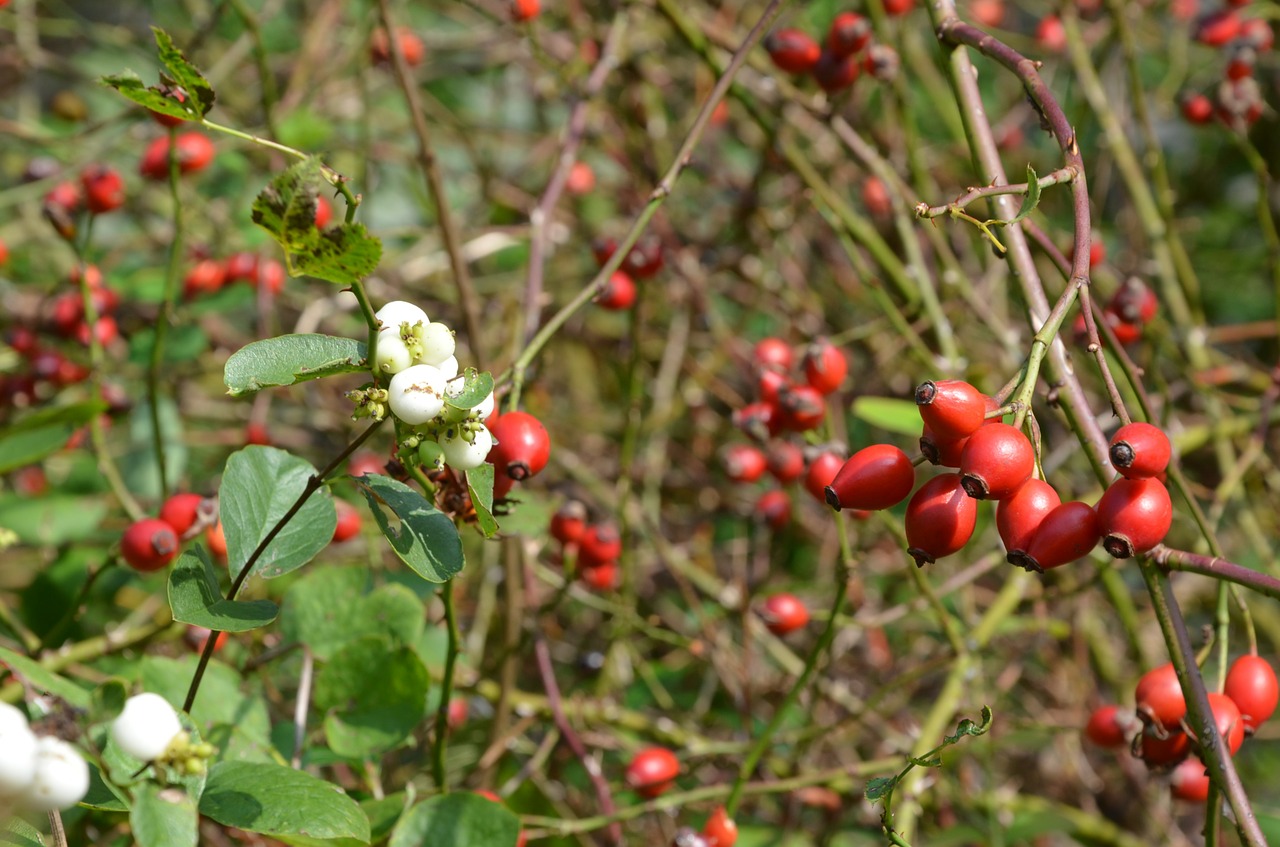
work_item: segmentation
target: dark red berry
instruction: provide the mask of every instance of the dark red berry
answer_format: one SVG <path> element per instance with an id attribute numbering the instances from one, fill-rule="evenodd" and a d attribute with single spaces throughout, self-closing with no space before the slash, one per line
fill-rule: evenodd
<path id="1" fill-rule="evenodd" d="M 1209 98 L 1203 94 L 1195 92 L 1187 92 L 1180 99 L 1180 107 L 1183 117 L 1191 124 L 1202 125 L 1210 123 L 1213 119 L 1214 114 L 1213 105 Z"/>
<path id="2" fill-rule="evenodd" d="M 1158 310 L 1159 301 L 1154 292 L 1139 277 L 1128 277 L 1121 285 L 1108 303 L 1106 310 L 1125 322 L 1140 325 L 1150 323 L 1154 318 Z"/>
<path id="3" fill-rule="evenodd" d="M 1149 728 L 1141 734 L 1138 746 L 1138 755 L 1149 767 L 1161 769 L 1171 767 L 1184 760 L 1190 752 L 1190 743 L 1186 734 L 1179 729 L 1171 731 L 1163 738 L 1155 734 Z"/>
<path id="4" fill-rule="evenodd" d="M 81 181 L 84 191 L 85 203 L 90 212 L 100 214 L 112 211 L 124 205 L 125 200 L 123 179 L 115 169 L 99 164 L 94 164 L 86 167 L 81 174 Z"/>
<path id="5" fill-rule="evenodd" d="M 1148 423 L 1134 422 L 1121 427 L 1111 439 L 1109 453 L 1112 464 L 1119 473 L 1126 478 L 1135 479 L 1157 476 L 1166 470 L 1171 454 L 1171 445 L 1169 439 L 1161 429 Z"/>
<path id="6" fill-rule="evenodd" d="M 1210 792 L 1210 780 L 1204 763 L 1197 757 L 1191 757 L 1184 760 L 1174 768 L 1170 778 L 1170 787 L 1173 798 L 1195 803 L 1206 803 Z"/>
<path id="7" fill-rule="evenodd" d="M 1243 743 L 1246 725 L 1237 704 L 1227 695 L 1216 692 L 1209 692 L 1207 697 L 1217 730 L 1231 755 L 1235 754 Z"/>
<path id="8" fill-rule="evenodd" d="M 832 54 L 839 57 L 848 57 L 860 51 L 869 43 L 872 33 L 870 20 L 854 12 L 842 12 L 835 17 L 828 32 L 827 41 L 827 50 Z"/>
<path id="9" fill-rule="evenodd" d="M 845 89 L 852 85 L 856 80 L 860 71 L 859 63 L 851 56 L 840 56 L 825 50 L 821 54 L 819 60 L 812 68 L 812 73 L 819 86 L 826 92 L 831 93 Z"/>
<path id="10" fill-rule="evenodd" d="M 811 386 L 806 384 L 792 386 L 779 396 L 778 407 L 782 414 L 781 421 L 783 429 L 794 432 L 802 432 L 814 429 L 820 425 L 826 413 L 826 404 L 823 394 Z"/>
<path id="11" fill-rule="evenodd" d="M 750 437 L 762 442 L 781 432 L 783 416 L 777 404 L 770 402 L 757 402 L 742 407 L 733 413 L 733 424 Z"/>
<path id="12" fill-rule="evenodd" d="M 1241 26 L 1241 21 L 1238 14 L 1233 9 L 1222 9 L 1209 13 L 1196 22 L 1195 39 L 1208 46 L 1220 47 L 1230 42 L 1240 34 Z"/>
<path id="13" fill-rule="evenodd" d="M 596 591 L 603 592 L 611 591 L 617 588 L 620 582 L 620 576 L 617 561 L 593 562 L 580 562 L 579 578 L 590 588 Z"/>
<path id="14" fill-rule="evenodd" d="M 579 564 L 585 566 L 616 561 L 621 555 L 623 547 L 621 537 L 616 527 L 610 523 L 589 525 L 583 533 L 579 542 Z"/>
<path id="15" fill-rule="evenodd" d="M 791 500 L 787 492 L 777 489 L 773 489 L 764 492 L 757 500 L 754 509 L 755 516 L 776 531 L 780 530 L 790 523 L 791 515 Z"/>
<path id="16" fill-rule="evenodd" d="M 750 483 L 759 480 L 768 468 L 768 462 L 764 453 L 759 449 L 749 444 L 735 443 L 725 447 L 721 455 L 721 463 L 727 476 L 735 482 Z"/>
<path id="17" fill-rule="evenodd" d="M 810 385 L 824 395 L 837 391 L 845 380 L 848 370 L 848 363 L 843 353 L 837 347 L 822 339 L 808 346 L 803 357 L 802 364 L 806 380 Z"/>
<path id="18" fill-rule="evenodd" d="M 768 446 L 765 453 L 769 472 L 782 484 L 786 484 L 800 478 L 805 473 L 805 465 L 803 451 L 798 445 L 785 441 L 771 441 Z"/>
<path id="19" fill-rule="evenodd" d="M 183 293 L 185 298 L 192 299 L 201 295 L 213 293 L 220 290 L 226 280 L 226 269 L 222 263 L 212 259 L 205 259 L 195 264 L 184 278 Z"/>
<path id="20" fill-rule="evenodd" d="M 837 511 L 845 508 L 872 511 L 891 508 L 899 503 L 910 494 L 915 482 L 915 469 L 909 457 L 897 447 L 889 444 L 875 444 L 859 450 L 843 464 L 825 491 L 826 502 Z"/>
<path id="21" fill-rule="evenodd" d="M 360 512 L 351 504 L 344 500 L 335 498 L 334 503 L 337 515 L 336 523 L 332 541 L 338 543 L 344 542 L 356 536 L 360 530 L 362 521 Z"/>
<path id="22" fill-rule="evenodd" d="M 764 46 L 773 62 L 779 69 L 791 73 L 802 73 L 809 70 L 818 62 L 821 51 L 819 44 L 806 33 L 797 29 L 780 29 L 769 34 L 764 40 Z"/>
<path id="23" fill-rule="evenodd" d="M 978 501 L 968 496 L 962 488 L 960 474 L 948 473 L 934 477 L 919 488 L 908 504 L 905 521 L 908 551 L 919 567 L 951 554 L 962 548 L 971 537 L 976 524 Z"/>
<path id="24" fill-rule="evenodd" d="M 757 380 L 757 392 L 760 400 L 769 403 L 776 403 L 781 393 L 790 388 L 792 382 L 783 371 L 768 367 L 759 369 Z"/>
<path id="25" fill-rule="evenodd" d="M 1123 479 L 1112 482 L 1096 506 L 1105 549 L 1115 558 L 1126 558 L 1146 552 L 1162 542 L 1170 527 L 1172 520 L 1172 504 L 1167 490 L 1162 482 L 1155 478 Z"/>
<path id="26" fill-rule="evenodd" d="M 1085 556 L 1096 546 L 1100 536 L 1097 514 L 1092 506 L 1080 501 L 1071 501 L 1060 505 L 1044 517 L 1035 531 L 1024 554 L 1016 558 L 1015 564 L 1034 571 L 1043 571 L 1061 566 Z"/>

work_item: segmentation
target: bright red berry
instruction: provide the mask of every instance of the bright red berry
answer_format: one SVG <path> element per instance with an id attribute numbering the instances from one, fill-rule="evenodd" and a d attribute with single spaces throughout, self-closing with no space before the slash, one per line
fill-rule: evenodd
<path id="1" fill-rule="evenodd" d="M 1174 731 L 1186 713 L 1186 704 L 1183 692 L 1173 665 L 1166 664 L 1149 671 L 1141 677 L 1135 689 L 1135 702 L 1138 713 L 1165 730 Z"/>
<path id="2" fill-rule="evenodd" d="M 1008 424 L 999 423 L 988 426 L 981 426 L 968 439 L 962 451 L 960 467 L 963 488 L 973 498 L 1000 500 L 1009 496 L 1030 477 L 1035 465 L 1034 449 L 1025 435 L 1017 428 Z"/>
<path id="3" fill-rule="evenodd" d="M 904 523 L 908 545 L 908 552 L 920 567 L 958 551 L 967 543 L 973 532 L 976 524 L 978 501 L 968 496 L 962 488 L 960 474 L 949 473 L 935 476 L 919 488 L 908 504 Z"/>
<path id="4" fill-rule="evenodd" d="M 914 0 L 884 0 L 883 5 L 885 13 L 891 16 L 900 16 L 905 14 L 913 8 L 914 4 Z"/>
<path id="5" fill-rule="evenodd" d="M 1171 794 L 1177 799 L 1197 803 L 1203 803 L 1207 801 L 1210 787 L 1210 781 L 1205 765 L 1198 757 L 1190 757 L 1181 762 L 1173 771 L 1170 780 Z"/>
<path id="6" fill-rule="evenodd" d="M 421 39 L 409 29 L 399 26 L 396 31 L 397 42 L 406 64 L 412 67 L 419 65 L 425 57 L 425 47 Z M 385 29 L 378 29 L 373 32 L 370 39 L 370 58 L 376 64 L 388 64 L 391 60 L 391 52 L 390 41 Z"/>
<path id="7" fill-rule="evenodd" d="M 361 514 L 356 507 L 344 500 L 335 498 L 334 503 L 337 515 L 337 519 L 332 541 L 336 543 L 344 542 L 358 535 L 362 523 Z"/>
<path id="8" fill-rule="evenodd" d="M 178 135 L 176 139 L 177 161 L 179 171 L 184 174 L 198 172 L 208 166 L 216 153 L 212 140 L 197 132 L 186 132 Z M 167 179 L 169 172 L 169 136 L 161 136 L 153 141 L 146 149 L 140 162 L 139 171 L 146 178 L 156 180 Z"/>
<path id="9" fill-rule="evenodd" d="M 987 28 L 998 28 L 1003 24 L 1006 13 L 1005 0 L 974 0 L 970 4 L 970 12 L 974 20 L 980 25 Z"/>
<path id="10" fill-rule="evenodd" d="M 983 425 L 987 409 L 987 398 L 969 383 L 958 380 L 926 381 L 915 389 L 915 400 L 922 419 L 935 435 L 943 438 L 956 439 L 970 436 Z"/>
<path id="11" fill-rule="evenodd" d="M 203 652 L 213 632 L 207 628 L 193 625 L 188 625 L 184 635 L 184 639 L 190 648 L 197 653 Z M 215 640 L 213 650 L 216 654 L 223 647 L 228 638 L 228 632 L 219 632 Z"/>
<path id="12" fill-rule="evenodd" d="M 680 769 L 679 761 L 672 751 L 659 747 L 652 747 L 641 750 L 633 757 L 626 770 L 626 781 L 631 788 L 646 798 L 655 798 L 668 790 L 673 786 Z"/>
<path id="13" fill-rule="evenodd" d="M 796 74 L 808 71 L 818 62 L 822 50 L 817 42 L 802 30 L 788 28 L 774 31 L 764 39 L 764 46 L 776 66 L 783 71 Z"/>
<path id="14" fill-rule="evenodd" d="M 631 277 L 623 271 L 619 270 L 612 273 L 595 301 L 603 308 L 616 311 L 629 309 L 635 303 L 637 296 L 637 288 Z"/>
<path id="15" fill-rule="evenodd" d="M 810 463 L 806 472 L 804 484 L 805 488 L 813 497 L 821 502 L 826 502 L 826 489 L 832 482 L 844 463 L 840 456 L 830 452 L 824 451 L 815 457 Z"/>
<path id="16" fill-rule="evenodd" d="M 839 57 L 848 57 L 860 51 L 869 43 L 872 33 L 871 22 L 861 15 L 853 12 L 842 12 L 835 17 L 828 32 L 827 41 L 827 50 L 832 54 Z"/>
<path id="17" fill-rule="evenodd" d="M 1215 11 L 1204 16 L 1196 23 L 1195 39 L 1208 46 L 1220 47 L 1230 42 L 1240 34 L 1241 26 L 1241 21 L 1238 14 L 1233 10 L 1228 8 Z"/>
<path id="18" fill-rule="evenodd" d="M 1173 766 L 1185 759 L 1190 751 L 1189 737 L 1179 729 L 1170 731 L 1165 738 L 1160 738 L 1149 729 L 1141 735 L 1139 746 L 1139 756 L 1150 768 L 1165 768 Z"/>
<path id="19" fill-rule="evenodd" d="M 763 451 L 749 444 L 733 443 L 724 448 L 721 455 L 721 463 L 727 476 L 735 482 L 750 483 L 759 480 L 768 468 L 768 461 Z"/>
<path id="20" fill-rule="evenodd" d="M 315 225 L 317 229 L 324 229 L 331 222 L 333 214 L 333 207 L 330 201 L 321 194 L 316 197 Z"/>
<path id="21" fill-rule="evenodd" d="M 1095 710 L 1091 715 L 1084 731 L 1086 738 L 1093 743 L 1104 748 L 1120 748 L 1127 744 L 1125 729 L 1120 722 L 1120 707 L 1116 705 L 1105 705 Z"/>
<path id="22" fill-rule="evenodd" d="M 1234 755 L 1238 751 L 1244 740 L 1246 725 L 1237 704 L 1227 695 L 1216 692 L 1209 692 L 1207 696 L 1217 729 L 1230 754 Z"/>
<path id="23" fill-rule="evenodd" d="M 1103 537 L 1103 545 L 1114 558 L 1126 558 L 1146 552 L 1162 542 L 1172 523 L 1172 504 L 1167 490 L 1162 482 L 1156 478 L 1122 479 L 1112 483 L 1099 501 L 1096 508 Z"/>
<path id="24" fill-rule="evenodd" d="M 595 188 L 596 178 L 594 172 L 590 165 L 585 162 L 577 161 L 572 165 L 566 178 L 565 189 L 569 194 L 581 196 L 589 193 Z"/>
<path id="25" fill-rule="evenodd" d="M 496 443 L 486 459 L 500 472 L 519 482 L 538 473 L 548 464 L 551 447 L 549 436 L 544 426 L 535 416 L 523 411 L 514 411 L 495 416 L 488 427 Z"/>
<path id="26" fill-rule="evenodd" d="M 1123 322 L 1141 325 L 1149 323 L 1153 320 L 1158 310 L 1159 301 L 1154 292 L 1137 276 L 1126 278 L 1108 303 L 1106 309 L 1108 313 L 1112 313 Z"/>
<path id="27" fill-rule="evenodd" d="M 512 20 L 518 23 L 528 22 L 538 16 L 540 12 L 540 0 L 510 0 L 509 10 Z"/>
<path id="28" fill-rule="evenodd" d="M 755 516 L 775 531 L 783 529 L 791 520 L 791 501 L 789 495 L 784 491 L 777 489 L 773 489 L 764 492 L 757 500 L 754 509 Z"/>
<path id="29" fill-rule="evenodd" d="M 90 212 L 100 214 L 112 211 L 124 205 L 125 199 L 123 178 L 115 169 L 99 164 L 93 164 L 85 167 L 81 174 L 81 181 L 84 191 L 85 203 Z"/>
<path id="30" fill-rule="evenodd" d="M 1015 563 L 1027 569 L 1040 572 L 1061 566 L 1085 556 L 1096 546 L 1100 536 L 1097 514 L 1092 506 L 1080 501 L 1071 501 L 1060 505 L 1044 517 L 1036 529 L 1024 554 L 1018 557 Z"/>
<path id="31" fill-rule="evenodd" d="M 1209 124 L 1213 119 L 1213 105 L 1209 98 L 1203 94 L 1195 92 L 1187 92 L 1179 99 L 1182 116 L 1190 123 L 1198 125 Z"/>
<path id="32" fill-rule="evenodd" d="M 734 847 L 738 837 L 738 828 L 736 822 L 728 816 L 725 807 L 719 806 L 714 809 L 704 825 L 702 832 L 703 837 L 707 839 L 708 847 Z"/>
<path id="33" fill-rule="evenodd" d="M 579 576 L 586 585 L 596 591 L 604 592 L 616 589 L 619 583 L 619 574 L 617 561 L 584 563 L 579 569 Z"/>
<path id="34" fill-rule="evenodd" d="M 1008 552 L 1010 561 L 1014 563 L 1014 553 L 1025 553 L 1036 530 L 1047 515 L 1061 504 L 1060 497 L 1054 488 L 1047 482 L 1037 479 L 1028 479 L 1010 496 L 1000 501 L 996 513 L 996 523 L 999 534 Z"/>
<path id="35" fill-rule="evenodd" d="M 159 518 L 170 526 L 179 537 L 185 536 L 190 529 L 200 520 L 205 498 L 198 494 L 192 493 L 179 493 L 170 496 L 161 507 L 159 511 Z"/>
<path id="36" fill-rule="evenodd" d="M 257 279 L 258 273 L 259 257 L 255 254 L 247 252 L 238 252 L 231 255 L 226 261 L 225 265 L 227 282 L 246 281 L 253 281 Z"/>
<path id="37" fill-rule="evenodd" d="M 590 525 L 586 528 L 579 542 L 579 563 L 585 566 L 617 561 L 622 552 L 622 539 L 616 527 L 610 523 Z"/>
<path id="38" fill-rule="evenodd" d="M 825 490 L 826 503 L 838 511 L 845 508 L 871 511 L 893 508 L 910 494 L 915 482 L 915 469 L 909 457 L 897 447 L 889 444 L 875 444 L 859 450 L 844 463 Z"/>
<path id="39" fill-rule="evenodd" d="M 877 177 L 869 176 L 862 181 L 861 192 L 861 199 L 864 206 L 873 217 L 880 218 L 887 218 L 892 212 L 892 201 L 885 183 Z"/>
<path id="40" fill-rule="evenodd" d="M 1245 729 L 1250 732 L 1254 731 L 1274 713 L 1280 700 L 1280 686 L 1275 672 L 1267 661 L 1255 655 L 1246 654 L 1239 657 L 1232 663 L 1226 678 L 1224 693 L 1234 701 L 1241 713 Z"/>
<path id="41" fill-rule="evenodd" d="M 267 426 L 259 422 L 249 422 L 245 428 L 245 443 L 251 445 L 269 445 L 272 443 L 269 431 Z"/>
<path id="42" fill-rule="evenodd" d="M 773 402 L 759 402 L 745 405 L 733 413 L 733 424 L 749 436 L 759 441 L 766 441 L 782 431 L 783 415 L 778 405 Z"/>
<path id="43" fill-rule="evenodd" d="M 753 361 L 759 368 L 776 370 L 784 373 L 790 370 L 794 363 L 794 352 L 789 344 L 777 337 L 767 337 L 757 342 L 753 350 Z"/>
<path id="44" fill-rule="evenodd" d="M 1123 476 L 1130 479 L 1153 477 L 1165 472 L 1171 456 L 1171 445 L 1169 439 L 1160 428 L 1145 422 L 1134 422 L 1121 427 L 1111 439 L 1109 453 L 1114 468 Z"/>
<path id="45" fill-rule="evenodd" d="M 792 386 L 779 395 L 778 406 L 781 413 L 781 425 L 783 429 L 794 432 L 803 432 L 818 428 L 826 414 L 826 404 L 823 394 L 808 384 Z"/>
<path id="46" fill-rule="evenodd" d="M 184 279 L 183 288 L 184 298 L 191 299 L 204 294 L 210 294 L 220 290 L 226 280 L 227 275 L 225 266 L 221 262 L 211 259 L 205 259 L 196 263 L 187 274 Z"/>
<path id="47" fill-rule="evenodd" d="M 788 593 L 779 593 L 770 596 L 762 603 L 759 614 L 770 632 L 777 636 L 783 636 L 803 628 L 809 623 L 810 614 L 804 603 L 795 595 Z"/>
<path id="48" fill-rule="evenodd" d="M 157 518 L 147 518 L 134 523 L 125 530 L 121 540 L 121 555 L 130 566 L 139 572 L 150 572 L 162 569 L 176 557 L 180 546 L 177 534 L 169 524 Z"/>
<path id="49" fill-rule="evenodd" d="M 808 346 L 801 361 L 807 383 L 824 395 L 830 394 L 838 390 L 846 378 L 849 364 L 841 350 L 823 339 Z"/>
<path id="50" fill-rule="evenodd" d="M 563 545 L 576 544 L 581 540 L 587 529 L 587 508 L 578 500 L 566 500 L 551 518 L 549 529 L 550 534 Z"/>
<path id="51" fill-rule="evenodd" d="M 1041 20 L 1037 26 L 1035 34 L 1036 40 L 1044 50 L 1054 53 L 1062 53 L 1066 47 L 1066 37 L 1065 28 L 1060 18 L 1056 15 L 1048 15 Z"/>
<path id="52" fill-rule="evenodd" d="M 969 437 L 957 438 L 941 438 L 935 435 L 929 426 L 925 424 L 922 429 L 922 434 L 919 440 L 919 446 L 922 453 L 932 464 L 944 467 L 959 468 L 964 447 Z"/>

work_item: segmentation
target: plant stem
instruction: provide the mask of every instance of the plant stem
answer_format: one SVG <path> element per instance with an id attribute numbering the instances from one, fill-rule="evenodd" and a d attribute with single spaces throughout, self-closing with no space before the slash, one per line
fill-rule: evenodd
<path id="1" fill-rule="evenodd" d="M 162 500 L 167 499 L 169 491 L 164 434 L 162 430 L 159 408 L 160 390 L 160 374 L 164 357 L 164 349 L 175 300 L 182 256 L 183 209 L 179 191 L 180 172 L 176 140 L 177 134 L 176 127 L 170 127 L 169 134 L 168 160 L 170 197 L 172 205 L 172 233 L 162 299 L 157 317 L 149 359 L 147 375 L 148 410 L 151 422 L 153 445 Z"/>
<path id="2" fill-rule="evenodd" d="M 435 720 L 435 746 L 433 752 L 433 772 L 437 787 L 441 793 L 449 793 L 446 766 L 447 737 L 449 732 L 448 719 L 449 706 L 453 693 L 455 667 L 459 652 L 460 637 L 453 597 L 453 580 L 442 584 L 440 596 L 444 606 L 448 637 L 441 687 L 441 697 Z"/>

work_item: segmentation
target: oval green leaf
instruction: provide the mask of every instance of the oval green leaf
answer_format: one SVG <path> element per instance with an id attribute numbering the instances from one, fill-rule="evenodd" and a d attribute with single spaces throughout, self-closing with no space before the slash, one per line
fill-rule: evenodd
<path id="1" fill-rule="evenodd" d="M 446 582 L 462 570 L 464 560 L 460 537 L 452 520 L 439 511 L 420 494 L 403 483 L 382 475 L 367 475 L 355 479 L 366 499 L 382 532 L 399 558 L 424 579 L 439 583 Z M 399 526 L 391 526 L 394 519 Z"/>
<path id="2" fill-rule="evenodd" d="M 270 600 L 234 601 L 223 598 L 217 575 L 203 548 L 197 547 L 195 552 L 185 552 L 169 573 L 168 595 L 173 617 L 176 621 L 222 632 L 245 632 L 274 622 L 280 608 Z"/>
<path id="3" fill-rule="evenodd" d="M 429 681 L 427 669 L 413 649 L 407 646 L 393 648 L 389 640 L 378 637 L 366 637 L 346 646 L 325 665 L 317 676 L 314 693 L 316 706 L 330 710 L 323 721 L 329 748 L 339 755 L 353 760 L 367 760 L 392 749 L 410 735 L 424 717 Z"/>
<path id="4" fill-rule="evenodd" d="M 367 371 L 365 344 L 354 339 L 315 334 L 288 334 L 252 342 L 234 353 L 224 365 L 224 382 L 231 396 L 240 396 L 271 387 L 285 386 L 304 381 L 340 374 Z"/>
<path id="5" fill-rule="evenodd" d="M 140 847 L 194 847 L 198 840 L 197 830 L 198 818 L 196 804 L 185 790 L 175 787 L 163 787 L 151 782 L 141 784 L 135 791 L 133 807 L 130 813 L 130 822 L 135 842 Z"/>
<path id="6" fill-rule="evenodd" d="M 432 797 L 412 807 L 401 819 L 392 832 L 388 847 L 421 847 L 425 845 L 448 845 L 452 847 L 515 847 L 520 828 L 519 819 L 502 805 L 475 794 L 465 793 L 453 793 Z"/>
<path id="7" fill-rule="evenodd" d="M 296 845 L 320 845 L 342 839 L 355 839 L 367 844 L 370 840 L 369 821 L 358 804 L 334 785 L 305 773 L 285 766 L 259 763 L 226 761 L 212 766 L 199 806 L 200 813 L 224 825 L 262 834 Z"/>

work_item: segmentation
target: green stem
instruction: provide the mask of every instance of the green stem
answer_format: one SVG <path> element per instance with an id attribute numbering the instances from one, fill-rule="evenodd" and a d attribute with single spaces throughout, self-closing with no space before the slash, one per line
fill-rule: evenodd
<path id="1" fill-rule="evenodd" d="M 164 356 L 164 348 L 174 305 L 181 262 L 183 223 L 183 208 L 179 192 L 180 171 L 176 143 L 176 128 L 169 129 L 169 183 L 173 231 L 169 250 L 164 289 L 150 353 L 147 376 L 148 409 L 152 430 L 152 438 L 162 499 L 167 499 L 169 491 L 164 434 L 162 430 L 159 408 L 160 392 L 160 377 Z"/>
<path id="2" fill-rule="evenodd" d="M 453 692 L 455 667 L 459 652 L 460 637 L 453 597 L 453 581 L 443 583 L 440 596 L 444 606 L 448 640 L 441 684 L 441 698 L 438 706 L 435 723 L 435 746 L 433 752 L 433 772 L 437 787 L 441 793 L 449 793 L 446 765 L 446 756 L 448 732 L 448 711 Z"/>

